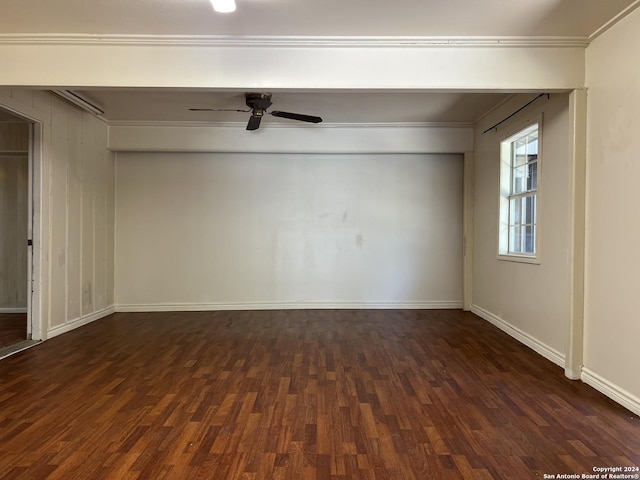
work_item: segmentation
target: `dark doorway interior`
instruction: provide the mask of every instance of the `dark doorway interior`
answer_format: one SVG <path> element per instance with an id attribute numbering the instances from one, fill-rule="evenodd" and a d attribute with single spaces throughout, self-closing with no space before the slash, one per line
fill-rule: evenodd
<path id="1" fill-rule="evenodd" d="M 5 111 L 0 111 L 0 349 L 28 340 L 28 248 L 27 244 L 29 235 L 28 221 L 29 213 L 29 123 Z"/>

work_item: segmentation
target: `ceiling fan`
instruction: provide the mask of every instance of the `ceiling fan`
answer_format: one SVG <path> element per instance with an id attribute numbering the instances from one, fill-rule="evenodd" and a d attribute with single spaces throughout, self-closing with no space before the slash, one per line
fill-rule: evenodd
<path id="1" fill-rule="evenodd" d="M 322 122 L 322 118 L 320 117 L 281 111 L 275 111 L 267 112 L 267 109 L 272 105 L 270 93 L 245 93 L 245 101 L 250 110 L 223 109 L 203 108 L 190 108 L 189 111 L 220 111 L 251 112 L 251 116 L 247 125 L 246 130 L 257 130 L 265 113 L 273 116 L 311 123 L 318 123 Z"/>

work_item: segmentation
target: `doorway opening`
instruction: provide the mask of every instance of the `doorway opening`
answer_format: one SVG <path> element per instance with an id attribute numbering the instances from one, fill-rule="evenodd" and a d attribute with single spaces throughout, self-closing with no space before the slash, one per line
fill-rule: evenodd
<path id="1" fill-rule="evenodd" d="M 0 109 L 0 358 L 22 350 L 36 343 L 33 326 L 33 235 L 34 217 L 33 188 L 34 168 L 35 124 L 7 110 Z"/>

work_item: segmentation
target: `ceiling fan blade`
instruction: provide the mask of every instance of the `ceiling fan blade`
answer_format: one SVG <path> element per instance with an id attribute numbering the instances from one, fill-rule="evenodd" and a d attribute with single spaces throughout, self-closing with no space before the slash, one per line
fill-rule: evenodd
<path id="1" fill-rule="evenodd" d="M 312 123 L 318 123 L 322 122 L 322 118 L 320 117 L 300 114 L 280 111 L 273 111 L 269 113 L 273 116 Z"/>
<path id="2" fill-rule="evenodd" d="M 255 114 L 251 116 L 247 125 L 246 130 L 252 131 L 253 130 L 257 130 L 259 127 L 261 122 L 262 116 L 263 115 L 255 115 Z"/>
<path id="3" fill-rule="evenodd" d="M 187 110 L 192 111 L 205 111 L 226 112 L 241 112 L 246 113 L 252 111 L 250 110 L 229 109 L 223 109 L 203 108 L 190 108 Z"/>

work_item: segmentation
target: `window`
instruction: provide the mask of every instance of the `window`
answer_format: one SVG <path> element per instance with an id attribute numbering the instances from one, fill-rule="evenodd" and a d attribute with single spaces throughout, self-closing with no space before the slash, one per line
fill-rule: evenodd
<path id="1" fill-rule="evenodd" d="M 540 136 L 539 126 L 540 121 L 501 141 L 500 198 L 499 257 L 511 260 L 538 263 L 538 250 L 537 246 L 538 228 L 538 204 L 539 172 L 540 158 L 539 154 Z"/>

